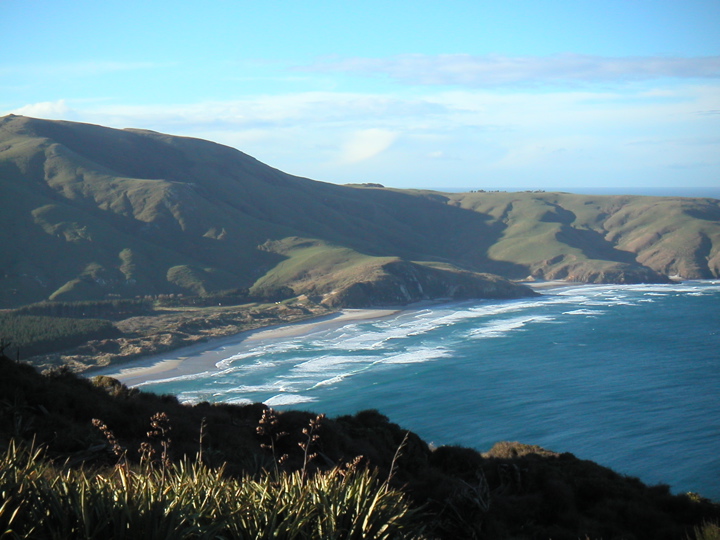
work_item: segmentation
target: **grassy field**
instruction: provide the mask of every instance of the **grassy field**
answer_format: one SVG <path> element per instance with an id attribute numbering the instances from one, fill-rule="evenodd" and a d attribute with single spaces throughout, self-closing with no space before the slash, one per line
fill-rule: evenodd
<path id="1" fill-rule="evenodd" d="M 718 246 L 720 227 L 720 204 L 717 200 L 627 196 L 598 196 L 555 193 L 525 193 L 476 193 L 451 195 L 451 200 L 462 207 L 490 216 L 504 227 L 502 237 L 490 248 L 489 255 L 498 261 L 520 262 L 549 279 L 557 277 L 580 281 L 594 270 L 607 271 L 613 268 L 622 271 L 643 273 L 636 265 L 640 263 L 664 275 L 691 278 L 717 278 L 720 268 L 720 253 Z M 582 269 L 573 274 L 573 266 Z M 558 275 L 569 271 L 569 276 Z"/>

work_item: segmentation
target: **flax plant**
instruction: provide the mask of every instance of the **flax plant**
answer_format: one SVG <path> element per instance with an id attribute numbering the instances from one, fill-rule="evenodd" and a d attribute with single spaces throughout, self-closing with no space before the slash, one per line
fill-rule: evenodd
<path id="1" fill-rule="evenodd" d="M 271 407 L 263 411 L 262 416 L 256 428 L 256 433 L 269 442 L 260 444 L 260 447 L 271 452 L 275 468 L 276 477 L 279 473 L 279 467 L 288 459 L 288 455 L 284 454 L 278 457 L 276 451 L 276 443 L 281 439 L 287 436 L 288 432 L 284 432 L 279 429 L 279 421 L 276 413 Z"/>
<path id="2" fill-rule="evenodd" d="M 147 467 L 137 471 L 123 466 L 96 473 L 52 465 L 39 449 L 12 443 L 0 460 L 0 538 L 97 539 L 199 539 L 222 538 L 253 539 L 387 539 L 418 538 L 418 510 L 411 510 L 403 493 L 390 488 L 387 482 L 379 482 L 376 473 L 350 466 L 317 473 L 307 478 L 299 471 L 259 477 L 227 478 L 221 469 L 212 469 L 199 462 L 186 460 L 161 467 Z"/>
<path id="3" fill-rule="evenodd" d="M 307 475 L 307 469 L 310 462 L 317 457 L 317 453 L 310 453 L 310 448 L 319 440 L 319 436 L 316 432 L 320 429 L 322 421 L 326 418 L 324 414 L 321 414 L 310 420 L 308 427 L 303 428 L 302 432 L 305 437 L 305 440 L 298 443 L 303 452 L 303 464 L 301 473 L 301 477 L 304 482 Z"/>

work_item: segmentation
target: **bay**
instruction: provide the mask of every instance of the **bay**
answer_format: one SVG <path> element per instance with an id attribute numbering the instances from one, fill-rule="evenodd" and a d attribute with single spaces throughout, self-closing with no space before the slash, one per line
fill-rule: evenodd
<path id="1" fill-rule="evenodd" d="M 217 369 L 138 385 L 151 392 L 176 394 L 183 402 L 264 402 L 277 409 L 300 408 L 335 416 L 372 408 L 436 445 L 457 444 L 487 451 L 496 441 L 514 440 L 589 459 L 652 484 L 668 483 L 675 492 L 693 491 L 720 501 L 720 282 L 687 282 L 673 285 L 584 285 L 545 290 L 542 297 L 509 301 L 478 301 L 425 305 L 381 319 L 354 323 L 301 336 L 230 344 L 215 349 Z"/>

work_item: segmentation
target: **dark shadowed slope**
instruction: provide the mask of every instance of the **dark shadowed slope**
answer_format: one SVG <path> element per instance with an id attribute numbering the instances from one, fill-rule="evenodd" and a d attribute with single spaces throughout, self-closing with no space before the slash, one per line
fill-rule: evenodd
<path id="1" fill-rule="evenodd" d="M 173 461 L 196 456 L 202 447 L 202 461 L 213 468 L 225 464 L 224 477 L 249 474 L 258 479 L 277 466 L 281 472 L 305 469 L 312 474 L 358 459 L 362 466 L 379 469 L 382 480 L 392 475 L 392 485 L 405 491 L 413 505 L 423 505 L 424 512 L 418 517 L 427 527 L 425 539 L 451 539 L 545 538 L 575 540 L 579 538 L 634 538 L 640 540 L 672 540 L 686 538 L 693 527 L 720 519 L 720 506 L 695 495 L 672 495 L 664 485 L 650 487 L 592 462 L 521 443 L 499 443 L 483 455 L 472 449 L 450 446 L 434 448 L 372 409 L 349 416 L 319 419 L 311 412 L 288 411 L 272 416 L 265 405 L 198 404 L 194 406 L 180 405 L 174 397 L 141 393 L 105 376 L 87 380 L 61 370 L 43 377 L 29 366 L 13 362 L 0 352 L 0 460 L 12 441 L 45 446 L 58 467 L 84 467 L 89 476 L 98 470 L 113 476 L 112 467 L 119 459 L 101 431 L 93 427 L 92 419 L 100 419 L 113 433 L 130 463 L 138 464 L 141 445 L 155 444 L 158 459 L 162 450 L 157 439 L 147 439 L 150 419 L 163 412 L 170 428 L 169 455 Z M 0 478 L 8 503 L 0 506 L 0 530 L 6 531 L 12 508 L 20 507 L 21 516 L 38 506 L 43 510 L 47 498 L 33 498 L 34 504 L 18 505 L 18 487 L 8 466 Z M 308 443 L 308 425 L 313 420 L 312 454 L 306 457 L 300 444 Z M 203 504 L 197 508 L 212 508 L 212 519 L 218 519 L 217 507 Z M 281 465 L 275 465 L 273 456 L 285 455 Z M 204 493 L 216 493 L 212 483 L 204 487 Z M 72 503 L 75 490 L 62 493 Z M 113 507 L 119 515 L 124 507 L 115 503 Z M 22 460 L 11 460 L 12 466 L 21 467 Z M 31 476 L 21 469 L 20 480 Z M 49 510 L 42 514 L 59 518 Z"/>

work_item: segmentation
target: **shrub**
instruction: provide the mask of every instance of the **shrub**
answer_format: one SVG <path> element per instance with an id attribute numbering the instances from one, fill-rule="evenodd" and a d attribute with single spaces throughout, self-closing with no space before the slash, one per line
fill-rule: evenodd
<path id="1" fill-rule="evenodd" d="M 720 540 L 720 526 L 716 523 L 706 523 L 701 526 L 694 528 L 694 540 Z"/>
<path id="2" fill-rule="evenodd" d="M 175 464 L 163 462 L 136 470 L 123 466 L 95 473 L 86 470 L 58 467 L 49 462 L 37 448 L 24 447 L 13 442 L 0 460 L 0 537 L 17 538 L 76 538 L 81 539 L 120 538 L 211 538 L 222 536 L 244 539 L 274 538 L 279 539 L 301 538 L 344 539 L 364 538 L 385 539 L 417 538 L 421 531 L 416 519 L 418 511 L 410 509 L 404 494 L 377 480 L 376 473 L 351 466 L 318 473 L 307 479 L 301 472 L 262 475 L 259 479 L 248 477 L 237 479 L 224 477 L 222 469 L 211 469 L 201 463 L 185 460 Z"/>

